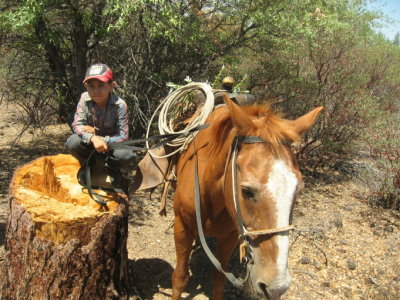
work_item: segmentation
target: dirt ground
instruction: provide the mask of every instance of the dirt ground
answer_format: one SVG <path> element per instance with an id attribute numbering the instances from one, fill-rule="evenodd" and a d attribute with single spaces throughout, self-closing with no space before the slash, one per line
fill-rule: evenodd
<path id="1" fill-rule="evenodd" d="M 292 278 L 292 285 L 283 298 L 287 300 L 332 299 L 400 299 L 400 213 L 372 207 L 365 201 L 366 189 L 359 181 L 346 179 L 348 175 L 338 171 L 330 176 L 328 182 L 315 182 L 315 179 L 305 178 L 306 187 L 297 201 L 294 214 L 294 224 L 298 228 L 291 232 L 291 245 L 289 262 Z M 159 217 L 159 191 L 157 190 L 151 195 L 145 192 L 130 196 L 130 209 L 128 247 L 132 299 L 170 299 L 171 293 L 170 276 L 175 263 L 175 259 L 172 224 L 173 220 L 172 199 L 168 205 L 168 217 Z M 10 148 L 22 125 L 17 122 L 18 113 L 10 108 L 3 105 L 0 117 L 0 216 L 0 265 L 4 258 L 5 230 L 9 197 L 8 188 L 13 173 L 16 168 L 40 156 L 66 153 L 63 143 L 69 134 L 69 128 L 65 125 L 52 125 L 41 131 L 30 131 L 25 133 L 14 147 Z M 201 247 L 196 247 L 191 258 L 191 270 L 192 274 L 189 285 L 184 295 L 184 299 L 208 299 L 211 294 L 210 275 L 211 266 Z M 226 300 L 235 299 L 248 300 L 253 299 L 227 283 L 224 296 Z M 231 262 L 233 270 L 240 269 L 236 253 Z"/>

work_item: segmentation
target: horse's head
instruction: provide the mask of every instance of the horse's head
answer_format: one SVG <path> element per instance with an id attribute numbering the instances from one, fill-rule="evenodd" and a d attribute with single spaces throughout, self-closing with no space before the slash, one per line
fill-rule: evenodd
<path id="1" fill-rule="evenodd" d="M 227 172 L 235 167 L 227 167 L 226 182 L 232 182 L 233 189 L 225 187 L 226 199 L 231 199 L 235 196 L 233 190 L 237 190 L 237 201 L 239 209 L 239 214 L 231 200 L 225 201 L 232 218 L 236 218 L 239 228 L 243 222 L 242 238 L 248 242 L 247 252 L 251 261 L 249 265 L 250 275 L 248 283 L 253 294 L 259 298 L 268 299 L 277 299 L 289 288 L 290 278 L 288 267 L 288 259 L 289 241 L 288 232 L 294 203 L 296 195 L 303 186 L 302 176 L 295 158 L 291 150 L 290 145 L 312 126 L 322 107 L 317 108 L 301 117 L 295 120 L 287 120 L 275 114 L 268 108 L 249 108 L 239 107 L 226 97 L 225 102 L 228 108 L 233 128 L 233 135 L 247 138 L 238 139 L 237 149 L 231 156 L 237 171 L 231 175 Z"/>

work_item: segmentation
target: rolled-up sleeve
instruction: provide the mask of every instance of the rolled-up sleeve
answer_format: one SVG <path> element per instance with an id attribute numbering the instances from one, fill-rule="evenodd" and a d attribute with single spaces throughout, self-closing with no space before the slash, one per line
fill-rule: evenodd
<path id="1" fill-rule="evenodd" d="M 75 133 L 80 136 L 85 143 L 90 144 L 90 141 L 93 135 L 92 133 L 87 132 L 83 130 L 83 126 L 89 125 L 88 124 L 87 113 L 86 101 L 82 95 L 79 102 L 80 103 L 78 103 L 74 118 L 74 120 L 72 126 Z"/>

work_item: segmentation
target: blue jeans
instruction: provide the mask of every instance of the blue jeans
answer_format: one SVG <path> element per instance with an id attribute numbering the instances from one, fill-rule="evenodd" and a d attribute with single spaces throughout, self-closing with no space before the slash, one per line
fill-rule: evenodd
<path id="1" fill-rule="evenodd" d="M 111 150 L 105 154 L 101 153 L 94 153 L 96 158 L 100 157 L 105 159 L 105 162 L 108 167 L 115 170 L 129 167 L 136 157 L 136 154 L 130 150 L 114 149 L 116 150 Z M 69 150 L 71 155 L 78 159 L 79 163 L 83 165 L 95 149 L 93 145 L 84 143 L 80 137 L 76 134 L 72 134 L 66 141 L 65 145 Z"/>

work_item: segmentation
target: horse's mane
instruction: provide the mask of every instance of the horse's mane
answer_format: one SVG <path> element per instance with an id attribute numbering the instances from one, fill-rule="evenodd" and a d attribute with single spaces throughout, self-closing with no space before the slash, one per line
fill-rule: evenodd
<path id="1" fill-rule="evenodd" d="M 273 110 L 269 104 L 262 104 L 264 105 L 250 106 L 242 106 L 241 108 L 250 118 L 253 122 L 254 126 L 246 131 L 248 132 L 240 132 L 241 135 L 251 135 L 260 137 L 266 141 L 267 141 L 272 150 L 279 149 L 284 144 L 291 143 L 299 139 L 299 135 L 290 124 L 290 120 L 284 119 L 281 114 Z M 208 137 L 208 144 L 212 152 L 217 151 L 220 149 L 225 142 L 233 138 L 238 133 L 230 117 L 230 112 L 227 106 L 223 106 L 212 113 L 208 119 L 208 123 L 211 123 L 210 130 Z"/>

